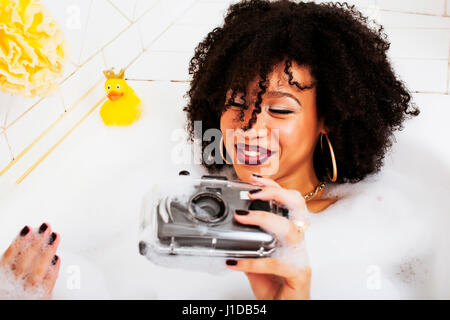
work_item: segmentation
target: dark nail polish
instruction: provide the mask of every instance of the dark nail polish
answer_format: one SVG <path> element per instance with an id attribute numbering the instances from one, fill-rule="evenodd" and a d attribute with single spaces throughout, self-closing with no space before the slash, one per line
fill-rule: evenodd
<path id="1" fill-rule="evenodd" d="M 46 231 L 48 227 L 49 226 L 45 223 L 44 223 L 40 226 L 39 230 L 39 234 L 40 234 Z"/>
<path id="2" fill-rule="evenodd" d="M 248 215 L 249 213 L 249 211 L 247 210 L 236 210 L 236 212 L 235 210 L 236 214 L 241 215 Z"/>
<path id="3" fill-rule="evenodd" d="M 56 264 L 58 260 L 59 259 L 57 255 L 56 254 L 53 258 L 51 263 L 53 264 L 51 265 L 56 265 Z"/>
<path id="4" fill-rule="evenodd" d="M 144 241 L 140 241 L 139 244 L 139 251 L 141 255 L 146 255 L 147 251 L 147 246 L 145 242 Z"/>
<path id="5" fill-rule="evenodd" d="M 56 233 L 53 232 L 50 236 L 50 238 L 48 244 L 51 245 L 53 244 L 57 237 Z"/>
<path id="6" fill-rule="evenodd" d="M 20 235 L 21 237 L 22 235 L 22 237 L 28 234 L 30 230 L 28 226 L 26 226 L 21 230 Z"/>
<path id="7" fill-rule="evenodd" d="M 237 260 L 229 259 L 227 261 L 226 259 L 226 264 L 232 266 L 238 265 L 236 264 L 238 263 Z"/>
<path id="8" fill-rule="evenodd" d="M 260 178 L 262 178 L 262 176 L 258 174 L 255 173 L 251 174 L 255 177 Z"/>
<path id="9" fill-rule="evenodd" d="M 263 190 L 261 189 L 253 189 L 255 190 L 250 190 L 249 192 L 250 194 L 254 194 L 259 192 Z"/>

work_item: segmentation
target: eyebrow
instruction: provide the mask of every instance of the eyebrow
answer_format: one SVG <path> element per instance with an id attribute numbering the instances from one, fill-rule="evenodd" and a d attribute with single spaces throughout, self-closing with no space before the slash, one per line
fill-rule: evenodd
<path id="1" fill-rule="evenodd" d="M 268 96 L 275 97 L 286 97 L 294 99 L 301 107 L 302 105 L 298 99 L 293 95 L 289 93 L 281 91 L 269 91 L 264 94 L 267 94 Z M 256 89 L 252 92 L 255 96 L 257 94 L 259 90 L 257 89 Z"/>

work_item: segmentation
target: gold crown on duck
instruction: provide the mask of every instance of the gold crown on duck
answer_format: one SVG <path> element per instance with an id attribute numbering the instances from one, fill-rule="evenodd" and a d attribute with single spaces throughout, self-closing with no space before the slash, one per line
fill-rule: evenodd
<path id="1" fill-rule="evenodd" d="M 102 71 L 107 79 L 124 79 L 124 74 L 125 70 L 122 68 L 119 73 L 116 74 L 114 70 L 114 68 L 111 69 Z"/>

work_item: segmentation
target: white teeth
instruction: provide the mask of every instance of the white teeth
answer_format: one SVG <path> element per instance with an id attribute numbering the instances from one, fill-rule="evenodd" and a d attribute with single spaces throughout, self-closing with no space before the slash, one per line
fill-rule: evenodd
<path id="1" fill-rule="evenodd" d="M 253 157 L 259 156 L 260 154 L 260 152 L 255 151 L 251 151 L 243 150 L 243 153 L 248 156 Z"/>

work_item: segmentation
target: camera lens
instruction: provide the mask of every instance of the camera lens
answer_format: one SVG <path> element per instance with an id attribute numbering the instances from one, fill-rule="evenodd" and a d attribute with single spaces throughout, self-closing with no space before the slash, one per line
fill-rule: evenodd
<path id="1" fill-rule="evenodd" d="M 189 208 L 192 215 L 197 219 L 204 222 L 216 222 L 220 220 L 224 217 L 225 213 L 225 204 L 223 200 L 217 195 L 212 193 L 202 193 L 198 194 L 191 199 Z"/>

